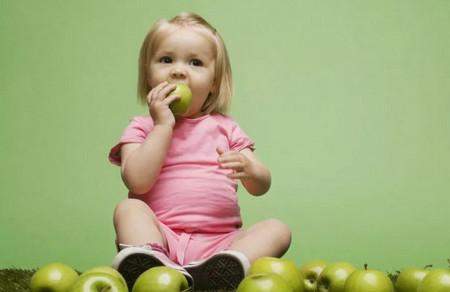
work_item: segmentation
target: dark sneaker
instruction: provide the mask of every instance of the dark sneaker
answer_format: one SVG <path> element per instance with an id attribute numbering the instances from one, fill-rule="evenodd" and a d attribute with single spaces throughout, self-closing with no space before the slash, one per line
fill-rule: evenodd
<path id="1" fill-rule="evenodd" d="M 143 246 L 130 246 L 126 247 L 119 252 L 113 260 L 112 267 L 119 271 L 125 279 L 127 283 L 129 291 L 131 291 L 136 279 L 144 272 L 151 268 L 159 266 L 166 266 L 177 270 L 185 276 L 191 288 L 193 284 L 192 276 L 182 267 L 176 264 L 172 261 L 162 252 L 154 250 L 148 245 Z"/>
<path id="2" fill-rule="evenodd" d="M 192 276 L 194 283 L 194 291 L 216 291 L 220 290 L 224 291 L 235 290 L 243 279 L 244 278 L 249 267 L 249 262 L 245 255 L 237 251 L 227 250 L 228 251 L 223 251 L 216 254 L 207 259 L 198 262 L 194 262 L 182 267 Z"/>

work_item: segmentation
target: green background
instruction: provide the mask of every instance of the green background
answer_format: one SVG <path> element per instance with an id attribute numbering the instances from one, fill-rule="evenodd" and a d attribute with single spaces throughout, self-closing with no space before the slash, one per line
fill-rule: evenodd
<path id="1" fill-rule="evenodd" d="M 273 183 L 269 194 L 259 198 L 249 196 L 241 187 L 239 195 L 245 227 L 269 217 L 281 218 L 293 230 L 293 242 L 287 256 L 300 264 L 308 260 L 348 261 L 360 267 L 365 263 L 390 272 L 406 266 L 432 264 L 443 267 L 450 256 L 449 208 L 450 198 L 450 1 L 231 1 L 227 0 L 195 1 L 27 1 L 1 0 L 0 5 L 0 162 L 0 267 L 36 267 L 52 261 L 61 261 L 81 270 L 96 265 L 110 264 L 115 253 L 112 214 L 115 204 L 127 196 L 118 168 L 108 163 L 107 154 L 133 115 L 147 113 L 146 108 L 137 103 L 136 92 L 138 51 L 145 34 L 153 22 L 162 17 L 169 18 L 182 11 L 192 11 L 201 14 L 219 30 L 226 42 L 233 67 L 235 91 L 231 114 L 257 143 L 257 155 L 272 171 Z"/>

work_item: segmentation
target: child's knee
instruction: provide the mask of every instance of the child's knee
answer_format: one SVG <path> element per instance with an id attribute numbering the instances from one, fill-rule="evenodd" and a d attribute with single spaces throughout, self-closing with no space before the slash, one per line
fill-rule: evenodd
<path id="1" fill-rule="evenodd" d="M 291 231 L 288 225 L 278 219 L 273 218 L 271 219 L 266 220 L 265 225 L 276 238 L 279 243 L 282 247 L 286 249 L 290 246 L 291 240 Z"/>
<path id="2" fill-rule="evenodd" d="M 118 203 L 114 211 L 114 219 L 116 220 L 123 217 L 128 215 L 135 214 L 138 212 L 147 212 L 151 214 L 153 213 L 149 207 L 146 203 L 140 200 L 136 199 L 124 199 Z"/>

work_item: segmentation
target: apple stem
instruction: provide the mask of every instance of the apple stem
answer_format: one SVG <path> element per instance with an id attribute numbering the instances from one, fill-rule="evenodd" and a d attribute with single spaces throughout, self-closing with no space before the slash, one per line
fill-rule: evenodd
<path id="1" fill-rule="evenodd" d="M 425 266 L 424 265 L 424 269 L 432 268 L 434 266 L 431 264 L 429 264 Z"/>
<path id="2" fill-rule="evenodd" d="M 364 265 L 364 269 L 367 270 L 368 268 L 368 264 L 366 262 Z"/>

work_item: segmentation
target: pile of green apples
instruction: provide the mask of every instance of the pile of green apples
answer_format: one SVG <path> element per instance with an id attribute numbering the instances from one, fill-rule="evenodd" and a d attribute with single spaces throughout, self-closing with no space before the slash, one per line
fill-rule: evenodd
<path id="1" fill-rule="evenodd" d="M 121 274 L 116 270 L 108 266 L 100 266 L 91 268 L 80 275 L 70 266 L 60 263 L 52 263 L 42 267 L 35 272 L 31 278 L 30 287 L 32 292 L 128 292 L 129 290 L 125 281 Z M 174 269 L 163 266 L 152 268 L 141 274 L 136 281 L 132 288 L 132 292 L 147 292 L 151 291 L 160 292 L 174 292 L 189 291 L 188 283 L 184 275 Z"/>
<path id="2" fill-rule="evenodd" d="M 400 271 L 393 282 L 389 275 L 379 270 L 369 269 L 366 264 L 362 269 L 355 268 L 352 264 L 345 262 L 339 262 L 329 263 L 323 260 L 308 261 L 299 267 L 294 262 L 288 259 L 269 257 L 262 257 L 253 262 L 246 276 L 237 288 L 237 292 L 450 292 L 450 270 L 442 269 L 433 269 L 429 266 L 422 268 L 407 268 Z M 52 263 L 38 269 L 31 278 L 30 288 L 32 292 L 129 292 L 127 284 L 119 272 L 108 266 L 100 266 L 89 269 L 80 275 L 71 267 L 61 263 Z M 131 292 L 173 292 L 190 291 L 187 280 L 180 272 L 168 267 L 153 267 L 140 275 L 132 288 Z"/>
<path id="3" fill-rule="evenodd" d="M 355 268 L 352 264 L 345 262 L 328 263 L 323 260 L 315 260 L 304 263 L 301 267 L 297 268 L 294 262 L 287 259 L 265 257 L 257 260 L 253 263 L 246 278 L 239 285 L 237 292 L 450 292 L 450 270 L 442 269 L 432 269 L 428 266 L 422 269 L 414 268 L 403 269 L 397 276 L 395 281 L 391 280 L 391 276 L 380 270 L 368 269 L 367 264 L 361 269 Z"/>

